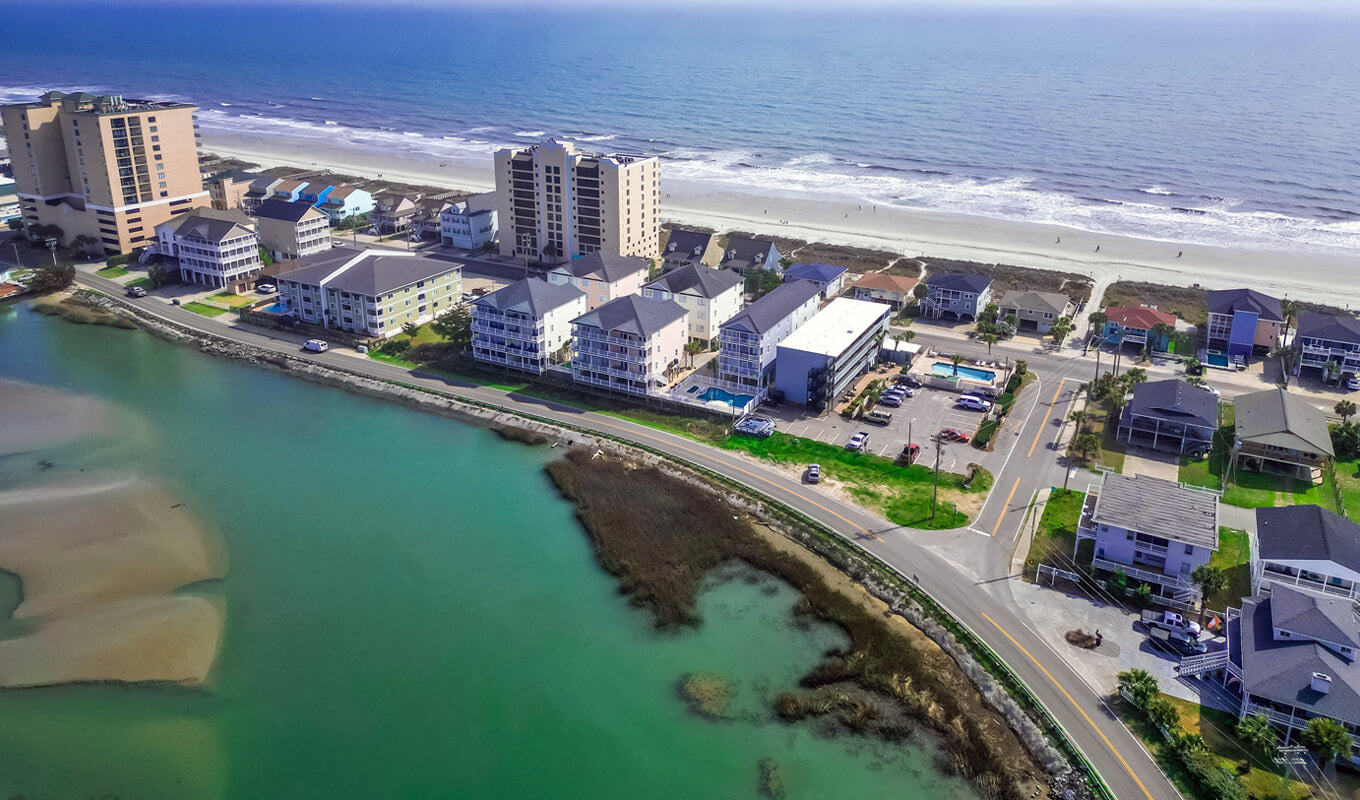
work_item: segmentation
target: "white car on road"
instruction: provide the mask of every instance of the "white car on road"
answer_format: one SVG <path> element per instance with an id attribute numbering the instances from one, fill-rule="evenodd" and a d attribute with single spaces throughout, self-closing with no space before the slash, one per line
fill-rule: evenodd
<path id="1" fill-rule="evenodd" d="M 320 353 L 328 351 L 329 345 L 325 340 L 313 339 L 304 344 L 303 349 L 309 352 Z"/>

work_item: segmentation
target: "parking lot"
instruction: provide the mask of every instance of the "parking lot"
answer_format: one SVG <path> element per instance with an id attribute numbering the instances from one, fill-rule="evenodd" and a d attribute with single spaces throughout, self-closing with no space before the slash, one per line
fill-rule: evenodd
<path id="1" fill-rule="evenodd" d="M 868 452 L 894 459 L 909 440 L 922 447 L 917 463 L 932 464 L 930 436 L 944 429 L 953 428 L 971 436 L 986 415 L 956 407 L 957 392 L 923 386 L 916 389 L 915 397 L 905 398 L 899 408 L 877 407 L 893 416 L 887 426 L 873 424 L 862 419 L 850 421 L 831 411 L 822 416 L 814 416 L 791 404 L 761 408 L 758 414 L 776 419 L 778 430 L 793 436 L 806 437 L 843 447 L 855 432 L 869 432 Z M 961 473 L 969 463 L 978 463 L 990 470 L 999 467 L 1006 454 L 1000 451 L 986 452 L 960 442 L 945 444 L 941 462 L 942 470 Z"/>

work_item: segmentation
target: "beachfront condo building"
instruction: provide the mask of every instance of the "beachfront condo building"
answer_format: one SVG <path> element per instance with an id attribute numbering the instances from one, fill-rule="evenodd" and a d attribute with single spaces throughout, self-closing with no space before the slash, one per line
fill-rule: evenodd
<path id="1" fill-rule="evenodd" d="M 13 166 L 24 227 L 57 226 L 63 245 L 84 234 L 99 242 L 107 253 L 126 253 L 155 241 L 155 228 L 167 220 L 211 203 L 200 173 L 193 105 L 128 99 L 118 96 L 51 91 L 34 102 L 0 106 Z"/>
<path id="2" fill-rule="evenodd" d="M 764 389 L 772 383 L 778 344 L 818 313 L 822 291 L 819 286 L 806 280 L 793 280 L 779 286 L 720 325 L 720 348 L 718 360 L 718 377 L 721 382 L 747 390 Z"/>
<path id="3" fill-rule="evenodd" d="M 665 272 L 656 280 L 643 286 L 642 295 L 648 300 L 677 302 L 686 309 L 688 316 L 688 337 L 709 343 L 720 334 L 720 325 L 738 313 L 742 303 L 743 278 L 734 272 L 692 264 Z"/>
<path id="4" fill-rule="evenodd" d="M 571 340 L 572 320 L 586 313 L 586 296 L 582 290 L 567 284 L 551 284 L 539 278 L 526 278 L 475 300 L 471 308 L 472 345 L 474 358 L 482 362 L 540 374 L 555 360 L 568 360 L 570 353 L 561 353 Z"/>
<path id="5" fill-rule="evenodd" d="M 258 174 L 236 169 L 232 169 L 216 173 L 204 181 L 204 186 L 208 190 L 212 208 L 223 211 L 243 208 L 246 204 L 248 195 L 255 181 L 262 177 Z"/>
<path id="6" fill-rule="evenodd" d="M 280 299 L 287 311 L 305 322 L 367 338 L 389 338 L 402 332 L 406 324 L 422 325 L 457 305 L 461 292 L 462 264 L 428 258 L 406 251 L 360 249 L 342 245 L 300 260 L 296 269 L 279 275 L 277 281 Z"/>
<path id="7" fill-rule="evenodd" d="M 291 203 L 270 199 L 259 204 L 254 211 L 260 242 L 276 261 L 296 260 L 331 249 L 330 222 L 326 214 L 306 202 L 295 202 Z"/>
<path id="8" fill-rule="evenodd" d="M 239 211 L 219 211 L 205 207 L 163 223 L 156 228 L 155 252 L 161 256 L 177 259 L 181 282 L 236 292 L 249 290 L 264 268 L 254 222 Z"/>
<path id="9" fill-rule="evenodd" d="M 539 263 L 554 264 L 589 253 L 600 252 L 616 255 L 655 258 L 659 251 L 659 161 L 655 156 L 579 153 L 571 143 L 550 140 L 530 147 L 501 149 L 495 153 L 495 173 L 498 198 L 501 254 Z"/>
<path id="10" fill-rule="evenodd" d="M 817 411 L 824 410 L 861 375 L 865 374 L 878 359 L 880 345 L 888 330 L 892 309 L 881 303 L 838 297 L 776 346 L 775 387 L 787 400 Z"/>
<path id="11" fill-rule="evenodd" d="M 655 394 L 669 385 L 681 368 L 683 349 L 687 339 L 686 310 L 674 301 L 649 301 L 637 295 L 630 295 L 610 301 L 572 320 L 573 377 L 576 382 L 639 395 Z"/>

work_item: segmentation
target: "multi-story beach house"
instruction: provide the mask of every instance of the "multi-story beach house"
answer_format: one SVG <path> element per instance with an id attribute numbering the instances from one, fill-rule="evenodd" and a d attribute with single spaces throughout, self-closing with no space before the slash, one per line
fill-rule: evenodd
<path id="1" fill-rule="evenodd" d="M 1297 376 L 1302 369 L 1317 370 L 1324 380 L 1336 382 L 1345 374 L 1353 375 L 1360 374 L 1360 320 L 1348 315 L 1305 311 L 1299 313 L 1294 341 L 1298 356 L 1294 371 Z"/>
<path id="2" fill-rule="evenodd" d="M 1335 456 L 1325 413 L 1299 396 L 1277 387 L 1256 392 L 1241 394 L 1234 398 L 1235 426 L 1234 468 L 1282 474 L 1295 479 L 1316 484 L 1322 484 L 1325 466 Z"/>
<path id="3" fill-rule="evenodd" d="M 710 342 L 720 334 L 719 326 L 735 315 L 741 308 L 743 278 L 734 272 L 713 269 L 702 265 L 689 265 L 664 272 L 659 278 L 643 287 L 642 295 L 645 299 L 657 301 L 674 301 L 686 309 L 688 320 L 688 334 L 690 338 Z"/>
<path id="4" fill-rule="evenodd" d="M 662 253 L 662 264 L 664 271 L 691 265 L 712 267 L 718 264 L 720 253 L 715 236 L 711 233 L 673 228 L 668 231 L 667 240 Z"/>
<path id="5" fill-rule="evenodd" d="M 892 309 L 884 304 L 838 297 L 776 346 L 775 387 L 789 401 L 819 411 L 825 410 L 856 378 L 863 374 L 877 361 L 880 344 L 888 330 Z"/>
<path id="6" fill-rule="evenodd" d="M 843 291 L 845 278 L 848 270 L 844 267 L 832 265 L 812 263 L 799 263 L 791 265 L 784 273 L 783 277 L 785 282 L 793 280 L 806 280 L 818 286 L 824 299 L 829 300 L 837 296 Z"/>
<path id="7" fill-rule="evenodd" d="M 177 258 L 181 282 L 240 292 L 249 289 L 264 267 L 259 250 L 259 238 L 254 228 L 255 223 L 239 211 L 219 211 L 201 207 L 190 214 L 161 224 L 157 229 L 157 252 L 163 256 Z"/>
<path id="8" fill-rule="evenodd" d="M 570 143 L 551 140 L 534 146 L 497 150 L 494 159 L 502 255 L 550 264 L 596 252 L 652 259 L 659 251 L 660 162 L 655 156 L 583 153 Z"/>
<path id="9" fill-rule="evenodd" d="M 333 223 L 372 212 L 375 206 L 374 199 L 370 193 L 357 187 L 345 185 L 332 188 L 326 195 L 324 200 L 318 206 L 319 210 L 326 214 Z"/>
<path id="10" fill-rule="evenodd" d="M 428 197 L 417 200 L 415 214 L 411 216 L 410 227 L 412 236 L 420 239 L 437 237 L 441 236 L 443 212 L 454 205 L 453 201 L 443 198 Z"/>
<path id="11" fill-rule="evenodd" d="M 388 234 L 409 230 L 417 211 L 417 198 L 399 194 L 390 193 L 374 197 L 375 206 L 369 215 L 369 225 L 380 233 Z"/>
<path id="12" fill-rule="evenodd" d="M 877 273 L 869 273 L 860 277 L 853 285 L 853 299 L 884 303 L 897 311 L 903 308 L 914 298 L 914 290 L 918 283 L 918 279 Z"/>
<path id="13" fill-rule="evenodd" d="M 570 355 L 562 352 L 571 339 L 572 320 L 586 312 L 586 296 L 582 290 L 567 284 L 551 284 L 539 278 L 526 278 L 475 300 L 471 307 L 472 347 L 474 358 L 485 363 L 541 374 L 560 352 L 567 359 Z"/>
<path id="14" fill-rule="evenodd" d="M 328 193 L 335 188 L 332 184 L 326 181 L 313 181 L 306 184 L 299 190 L 298 201 L 315 206 L 325 202 Z"/>
<path id="15" fill-rule="evenodd" d="M 1047 334 L 1059 318 L 1068 317 L 1074 312 L 1075 306 L 1070 297 L 1060 293 L 1050 292 L 1012 290 L 1005 293 L 998 301 L 998 316 L 1003 319 L 1010 315 L 1014 315 L 1018 322 L 1018 330 L 1032 330 L 1040 334 Z"/>
<path id="16" fill-rule="evenodd" d="M 290 179 L 284 179 L 273 185 L 270 196 L 271 198 L 285 202 L 295 202 L 299 201 L 303 189 L 306 185 L 305 181 Z"/>
<path id="17" fill-rule="evenodd" d="M 273 197 L 273 188 L 281 183 L 284 179 L 262 176 L 253 180 L 242 198 L 241 209 L 247 214 L 251 213 L 258 204 Z"/>
<path id="18" fill-rule="evenodd" d="M 440 213 L 440 236 L 442 245 L 472 250 L 481 249 L 495 242 L 497 234 L 498 220 L 496 208 L 492 207 L 474 207 L 471 199 L 452 203 Z"/>
<path id="19" fill-rule="evenodd" d="M 719 380 L 745 389 L 762 390 L 772 385 L 778 344 L 810 320 L 819 310 L 821 295 L 819 288 L 810 281 L 796 280 L 782 284 L 720 325 L 720 346 L 717 372 Z"/>
<path id="20" fill-rule="evenodd" d="M 1218 497 L 1212 492 L 1187 488 L 1176 482 L 1140 475 L 1132 476 L 1106 472 L 1101 483 L 1088 488 L 1077 527 L 1077 552 L 1085 540 L 1093 540 L 1093 567 L 1110 572 L 1122 570 L 1131 583 L 1147 583 L 1152 589 L 1152 597 L 1162 603 L 1192 605 L 1200 599 L 1200 588 L 1190 580 L 1195 568 L 1208 562 L 1218 546 Z"/>
<path id="21" fill-rule="evenodd" d="M 1254 354 L 1267 354 L 1278 347 L 1284 333 L 1285 322 L 1280 300 L 1249 289 L 1243 289 L 1208 291 L 1207 350 L 1225 353 L 1234 361 L 1245 362 Z"/>
<path id="22" fill-rule="evenodd" d="M 650 262 L 643 258 L 623 256 L 602 251 L 597 251 L 560 264 L 546 273 L 547 280 L 554 284 L 571 284 L 587 292 L 587 308 L 591 309 L 617 298 L 640 293 L 650 268 Z"/>
<path id="23" fill-rule="evenodd" d="M 975 319 L 981 309 L 985 308 L 991 300 L 991 278 L 979 275 L 951 273 L 929 275 L 926 279 L 928 294 L 921 302 L 921 315 L 928 318 Z"/>
<path id="24" fill-rule="evenodd" d="M 461 264 L 428 258 L 406 251 L 361 249 L 342 245 L 300 260 L 296 269 L 280 274 L 277 279 L 280 300 L 288 312 L 306 322 L 368 338 L 389 338 L 402 332 L 404 324 L 424 324 L 457 305 L 461 294 Z"/>
<path id="25" fill-rule="evenodd" d="M 1258 508 L 1256 512 L 1257 532 L 1251 543 L 1250 565 L 1253 595 L 1268 593 L 1278 585 L 1360 602 L 1360 525 L 1343 516 L 1314 505 L 1297 505 L 1274 508 Z"/>
<path id="26" fill-rule="evenodd" d="M 653 394 L 669 385 L 681 368 L 683 349 L 687 339 L 686 310 L 674 301 L 648 301 L 637 295 L 629 295 L 608 302 L 572 320 L 573 376 L 576 382 L 639 395 Z"/>
<path id="27" fill-rule="evenodd" d="M 63 245 L 78 235 L 92 236 L 110 254 L 125 253 L 156 242 L 155 228 L 166 221 L 210 204 L 210 194 L 203 186 L 198 157 L 194 106 L 182 103 L 126 99 L 120 96 L 50 91 L 34 102 L 0 106 L 0 115 L 8 140 L 21 215 L 25 230 L 34 225 L 56 225 L 62 230 Z"/>
<path id="28" fill-rule="evenodd" d="M 1207 453 L 1211 447 L 1219 421 L 1218 397 L 1181 379 L 1167 379 L 1141 383 L 1137 385 L 1120 418 L 1116 435 L 1117 439 L 1158 450 L 1167 450 L 1178 453 Z"/>
<path id="29" fill-rule="evenodd" d="M 203 183 L 208 191 L 212 208 L 223 211 L 241 209 L 247 201 L 247 196 L 253 185 L 261 176 L 257 174 L 236 169 L 231 169 L 214 174 Z"/>
<path id="30" fill-rule="evenodd" d="M 773 241 L 756 238 L 729 236 L 726 247 L 719 260 L 719 268 L 733 270 L 743 275 L 749 270 L 772 270 L 782 274 L 783 267 L 780 263 L 782 257 L 777 247 Z"/>
<path id="31" fill-rule="evenodd" d="M 1116 347 L 1130 345 L 1139 350 L 1146 348 L 1149 352 L 1166 352 L 1170 350 L 1171 340 L 1169 333 L 1158 333 L 1154 330 L 1160 325 L 1175 328 L 1176 318 L 1172 315 L 1147 306 L 1111 306 L 1104 309 L 1107 318 L 1102 334 L 1105 342 Z"/>
<path id="32" fill-rule="evenodd" d="M 312 205 L 304 201 L 291 203 L 270 199 L 259 204 L 253 213 L 260 242 L 275 261 L 295 260 L 322 252 L 331 247 L 330 222 L 327 216 Z"/>

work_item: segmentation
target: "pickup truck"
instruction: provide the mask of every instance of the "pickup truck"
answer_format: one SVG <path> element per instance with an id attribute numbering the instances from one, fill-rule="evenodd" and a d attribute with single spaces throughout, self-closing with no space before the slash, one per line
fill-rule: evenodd
<path id="1" fill-rule="evenodd" d="M 1151 627 L 1149 633 L 1150 638 L 1166 641 L 1171 648 L 1182 655 L 1189 655 L 1207 652 L 1208 647 L 1206 643 L 1199 640 L 1197 636 L 1187 631 L 1175 631 L 1157 627 Z"/>
<path id="2" fill-rule="evenodd" d="M 1150 627 L 1163 629 L 1168 631 L 1191 634 L 1197 639 L 1201 632 L 1201 627 L 1197 622 L 1185 620 L 1181 614 L 1167 611 L 1144 610 L 1141 614 L 1142 621 Z"/>

